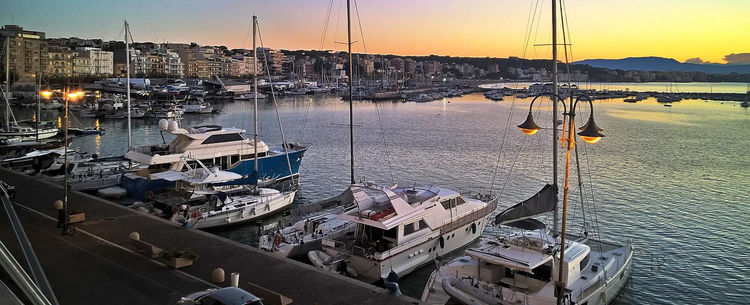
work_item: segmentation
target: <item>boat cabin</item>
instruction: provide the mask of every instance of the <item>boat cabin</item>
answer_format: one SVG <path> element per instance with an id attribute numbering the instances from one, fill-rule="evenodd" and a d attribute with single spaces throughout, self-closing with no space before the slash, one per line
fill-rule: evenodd
<path id="1" fill-rule="evenodd" d="M 373 254 L 377 257 L 386 257 L 388 251 L 418 239 L 438 238 L 442 226 L 464 215 L 464 211 L 459 212 L 458 207 L 468 202 L 459 193 L 451 190 L 436 187 L 416 188 L 383 188 L 363 187 L 355 185 L 349 187 L 357 206 L 338 216 L 338 218 L 356 223 L 354 231 L 338 236 L 329 236 L 330 240 L 323 242 L 330 246 L 347 249 L 355 254 L 363 256 Z"/>
<path id="2" fill-rule="evenodd" d="M 242 161 L 254 158 L 255 144 L 243 135 L 244 130 L 232 128 L 223 128 L 217 125 L 205 125 L 184 129 L 172 126 L 167 130 L 176 137 L 167 144 L 148 145 L 133 147 L 126 154 L 124 158 L 147 165 L 148 169 L 139 175 L 144 176 L 148 174 L 168 170 L 181 171 L 185 163 L 181 163 L 186 157 L 195 160 L 199 160 L 208 167 L 217 166 L 222 169 L 229 169 Z M 258 157 L 266 156 L 270 149 L 263 141 L 258 141 Z"/>
<path id="3" fill-rule="evenodd" d="M 560 251 L 556 251 L 555 241 L 551 236 L 534 232 L 520 232 L 501 240 L 501 243 L 487 243 L 483 247 L 468 249 L 466 254 L 478 260 L 477 275 L 479 280 L 500 285 L 515 291 L 521 291 L 528 294 L 533 294 L 549 287 L 547 283 L 554 283 L 558 277 L 558 269 L 557 260 L 552 258 Z M 565 264 L 563 277 L 569 288 L 581 276 L 581 273 L 589 264 L 591 250 L 589 246 L 578 242 L 570 242 L 565 253 Z"/>

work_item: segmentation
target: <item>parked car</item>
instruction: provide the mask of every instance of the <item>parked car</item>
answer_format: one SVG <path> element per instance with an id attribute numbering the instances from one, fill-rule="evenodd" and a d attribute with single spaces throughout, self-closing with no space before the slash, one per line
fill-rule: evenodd
<path id="1" fill-rule="evenodd" d="M 180 305 L 263 305 L 262 301 L 254 295 L 242 289 L 233 287 L 225 287 L 227 288 L 217 289 L 214 288 L 199 292 L 193 293 L 180 299 L 177 304 Z"/>

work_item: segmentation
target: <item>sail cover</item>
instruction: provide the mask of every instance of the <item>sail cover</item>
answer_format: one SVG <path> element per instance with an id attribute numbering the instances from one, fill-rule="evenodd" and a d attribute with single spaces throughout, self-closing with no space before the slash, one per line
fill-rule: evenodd
<path id="1" fill-rule="evenodd" d="M 558 190 L 556 185 L 547 184 L 536 194 L 530 198 L 511 207 L 498 214 L 495 219 L 495 224 L 498 225 L 505 224 L 532 217 L 537 215 L 555 210 L 558 198 L 557 199 Z"/>

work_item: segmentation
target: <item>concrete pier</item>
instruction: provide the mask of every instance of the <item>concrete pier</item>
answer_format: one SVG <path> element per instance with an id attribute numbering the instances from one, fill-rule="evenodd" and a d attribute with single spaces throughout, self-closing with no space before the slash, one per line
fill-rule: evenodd
<path id="1" fill-rule="evenodd" d="M 417 304 L 417 300 L 407 297 L 392 297 L 383 289 L 335 274 L 326 272 L 296 261 L 275 257 L 255 248 L 204 232 L 185 229 L 174 225 L 165 220 L 144 214 L 87 194 L 71 192 L 69 198 L 69 210 L 80 210 L 86 213 L 86 222 L 76 224 L 77 232 L 74 236 L 62 236 L 56 225 L 56 212 L 53 208 L 53 201 L 62 198 L 63 187 L 5 169 L 0 169 L 0 179 L 16 187 L 16 209 L 38 257 L 61 304 L 174 304 L 181 296 L 216 286 L 210 282 L 212 271 L 219 266 L 227 273 L 240 272 L 240 287 L 250 291 L 254 284 L 281 294 L 293 300 L 293 304 Z M 191 266 L 175 270 L 166 267 L 160 258 L 152 259 L 136 253 L 128 238 L 129 232 L 139 232 L 141 240 L 167 250 L 191 250 L 201 257 Z M 25 263 L 6 217 L 0 218 L 0 237 L 21 264 Z M 230 285 L 228 276 L 226 282 L 217 285 L 224 287 Z"/>

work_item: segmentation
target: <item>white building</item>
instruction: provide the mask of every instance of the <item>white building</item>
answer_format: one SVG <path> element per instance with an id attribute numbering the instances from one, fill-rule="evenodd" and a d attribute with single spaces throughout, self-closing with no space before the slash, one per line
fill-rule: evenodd
<path id="1" fill-rule="evenodd" d="M 74 64 L 79 63 L 74 68 L 75 73 L 80 74 L 103 75 L 113 75 L 113 52 L 109 51 L 103 51 L 99 48 L 84 47 L 76 49 L 77 53 L 76 58 L 79 60 L 74 60 Z"/>

